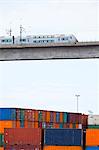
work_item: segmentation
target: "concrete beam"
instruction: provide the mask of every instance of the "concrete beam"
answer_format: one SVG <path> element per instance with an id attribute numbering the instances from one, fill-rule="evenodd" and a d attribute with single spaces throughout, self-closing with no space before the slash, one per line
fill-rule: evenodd
<path id="1" fill-rule="evenodd" d="M 16 45 L 0 46 L 0 61 L 4 61 L 21 60 L 38 60 L 55 59 L 77 59 L 94 58 L 99 58 L 99 42 L 85 42 L 79 43 L 79 42 L 76 44 L 64 44 L 60 43 L 56 44 L 48 44 L 44 45 L 44 44 L 37 46 L 39 45 Z"/>

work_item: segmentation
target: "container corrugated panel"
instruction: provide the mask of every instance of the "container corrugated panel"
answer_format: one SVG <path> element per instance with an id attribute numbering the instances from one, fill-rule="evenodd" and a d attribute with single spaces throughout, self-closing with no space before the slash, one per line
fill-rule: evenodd
<path id="1" fill-rule="evenodd" d="M 82 150 L 84 149 L 80 146 L 44 146 L 43 150 Z"/>
<path id="2" fill-rule="evenodd" d="M 99 146 L 99 129 L 86 129 L 86 146 Z"/>
<path id="3" fill-rule="evenodd" d="M 34 122 L 30 121 L 25 121 L 24 123 L 24 127 L 27 128 L 34 128 Z"/>
<path id="4" fill-rule="evenodd" d="M 25 112 L 25 120 L 28 121 L 34 121 L 34 111 L 32 110 L 26 109 Z"/>
<path id="5" fill-rule="evenodd" d="M 3 147 L 4 145 L 4 134 L 0 134 L 0 147 Z"/>
<path id="6" fill-rule="evenodd" d="M 82 125 L 86 128 L 88 124 L 88 115 L 82 114 Z"/>
<path id="7" fill-rule="evenodd" d="M 50 111 L 46 111 L 46 122 L 50 122 Z"/>
<path id="8" fill-rule="evenodd" d="M 38 112 L 40 111 L 36 110 L 34 112 L 34 121 L 38 122 L 36 121 L 38 121 Z"/>
<path id="9" fill-rule="evenodd" d="M 93 129 L 99 129 L 99 125 L 88 125 L 88 128 Z"/>
<path id="10" fill-rule="evenodd" d="M 41 145 L 42 139 L 42 130 L 38 128 L 15 128 L 17 129 L 11 128 L 13 129 L 5 129 L 4 135 L 4 139 L 6 146 L 18 144 L 16 145 L 21 145 L 19 144 L 24 145 L 24 144 L 27 145 L 25 144 L 36 145 Z"/>
<path id="11" fill-rule="evenodd" d="M 63 122 L 66 123 L 67 123 L 67 120 L 68 114 L 69 113 L 65 112 L 63 114 Z"/>
<path id="12" fill-rule="evenodd" d="M 63 123 L 63 112 L 60 112 L 60 123 Z"/>
<path id="13" fill-rule="evenodd" d="M 42 122 L 45 122 L 46 120 L 46 111 L 42 111 Z"/>
<path id="14" fill-rule="evenodd" d="M 88 118 L 88 124 L 93 125 L 99 125 L 99 115 L 89 115 Z"/>
<path id="15" fill-rule="evenodd" d="M 99 150 L 99 147 L 98 146 L 94 146 L 92 147 L 86 147 L 86 149 L 84 150 Z"/>
<path id="16" fill-rule="evenodd" d="M 82 121 L 82 115 L 79 113 L 68 113 L 68 122 L 71 123 L 81 123 Z"/>
<path id="17" fill-rule="evenodd" d="M 24 120 L 20 120 L 20 127 L 23 128 L 25 127 L 25 123 Z"/>
<path id="18" fill-rule="evenodd" d="M 56 112 L 56 121 L 57 123 L 60 122 L 60 112 Z"/>
<path id="19" fill-rule="evenodd" d="M 16 109 L 12 108 L 0 108 L 0 120 L 16 120 Z"/>
<path id="20" fill-rule="evenodd" d="M 50 115 L 50 122 L 54 122 L 54 114 L 51 110 Z M 56 119 L 55 118 L 55 120 L 56 120 Z"/>
<path id="21" fill-rule="evenodd" d="M 4 133 L 4 128 L 13 128 L 13 121 L 0 121 L 0 133 Z"/>
<path id="22" fill-rule="evenodd" d="M 53 121 L 55 124 L 56 120 L 56 112 L 54 110 L 53 115 Z"/>
<path id="23" fill-rule="evenodd" d="M 28 145 L 15 145 L 13 146 L 8 146 L 4 149 L 7 150 L 42 150 L 41 147 L 41 146 L 36 145 L 38 146 Z"/>
<path id="24" fill-rule="evenodd" d="M 82 140 L 83 138 L 82 139 L 83 135 L 82 130 L 78 129 L 45 129 L 44 134 L 44 144 L 47 145 L 51 145 L 66 146 L 70 146 L 68 145 L 75 146 L 82 146 L 83 142 Z"/>
<path id="25" fill-rule="evenodd" d="M 39 127 L 39 123 L 40 122 L 36 121 L 34 123 L 34 128 L 38 128 Z"/>

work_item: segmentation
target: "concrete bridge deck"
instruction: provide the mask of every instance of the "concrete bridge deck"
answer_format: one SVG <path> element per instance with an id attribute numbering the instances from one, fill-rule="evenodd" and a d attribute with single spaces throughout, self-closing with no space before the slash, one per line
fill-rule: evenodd
<path id="1" fill-rule="evenodd" d="M 0 61 L 4 61 L 21 60 L 39 60 L 56 59 L 78 59 L 95 58 L 99 58 L 99 42 L 79 42 L 75 44 L 57 43 L 43 44 L 27 45 L 23 44 L 19 45 L 0 45 Z"/>

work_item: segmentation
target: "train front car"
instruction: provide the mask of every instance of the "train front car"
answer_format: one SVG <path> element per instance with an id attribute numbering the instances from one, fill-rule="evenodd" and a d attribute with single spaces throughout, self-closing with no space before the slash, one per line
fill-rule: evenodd
<path id="1" fill-rule="evenodd" d="M 13 43 L 12 37 L 7 37 L 3 36 L 1 37 L 0 38 L 0 45 L 12 45 Z"/>
<path id="2" fill-rule="evenodd" d="M 68 38 L 68 43 L 70 43 L 73 44 L 71 43 L 75 44 L 79 41 L 77 39 L 74 35 L 69 35 Z"/>

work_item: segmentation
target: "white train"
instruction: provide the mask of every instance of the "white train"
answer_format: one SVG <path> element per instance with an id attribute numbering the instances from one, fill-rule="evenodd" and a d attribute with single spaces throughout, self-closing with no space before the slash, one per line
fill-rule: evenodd
<path id="1" fill-rule="evenodd" d="M 11 36 L 9 37 L 0 37 L 0 45 L 4 45 L 15 44 L 19 45 L 22 44 L 40 44 L 55 43 L 72 43 L 70 44 L 74 43 L 78 42 L 78 41 L 74 35 L 69 35 L 67 36 L 63 34 L 59 35 L 45 35 L 31 36 L 22 37 L 22 38 L 18 36 L 18 37 Z"/>

